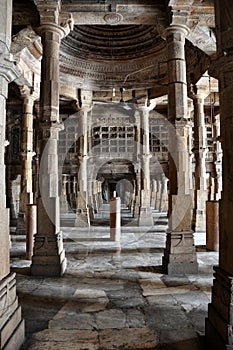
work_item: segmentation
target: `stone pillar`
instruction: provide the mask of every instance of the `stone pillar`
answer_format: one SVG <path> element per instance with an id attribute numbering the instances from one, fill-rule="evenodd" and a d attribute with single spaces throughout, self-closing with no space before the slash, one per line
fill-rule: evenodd
<path id="1" fill-rule="evenodd" d="M 19 234 L 26 234 L 26 222 L 25 218 L 26 214 L 26 206 L 33 203 L 32 173 L 32 157 L 36 154 L 33 151 L 33 110 L 34 100 L 36 99 L 37 95 L 33 93 L 32 89 L 26 86 L 22 86 L 20 90 L 23 101 L 23 110 L 21 132 L 21 183 L 20 196 L 19 213 L 17 223 L 16 232 Z"/>
<path id="2" fill-rule="evenodd" d="M 168 199 L 167 184 L 168 180 L 164 174 L 162 172 L 161 177 L 161 195 L 159 208 L 159 212 L 167 212 L 168 210 Z"/>
<path id="3" fill-rule="evenodd" d="M 206 141 L 206 129 L 205 125 L 204 104 L 204 99 L 206 96 L 206 86 L 202 86 L 197 84 L 194 88 L 194 93 L 192 97 L 194 105 L 194 144 L 193 151 L 195 160 L 194 183 L 194 201 L 193 224 L 193 229 L 196 231 L 206 231 L 206 202 L 208 195 L 207 191 L 206 172 L 206 165 L 205 161 L 207 148 Z"/>
<path id="4" fill-rule="evenodd" d="M 60 9 L 60 1 L 51 0 L 48 4 L 41 0 L 35 0 L 40 16 L 41 25 L 37 32 L 41 35 L 41 40 L 43 48 L 43 53 L 41 71 L 41 94 L 40 98 L 41 102 L 41 113 L 39 122 L 40 132 L 40 157 L 39 180 L 38 217 L 37 232 L 35 236 L 34 250 L 32 259 L 31 272 L 32 275 L 46 276 L 60 276 L 64 273 L 66 266 L 65 252 L 63 246 L 62 232 L 60 230 L 60 207 L 58 191 L 58 147 L 57 147 L 59 131 L 61 129 L 59 121 L 59 48 L 61 39 L 69 33 L 70 27 L 70 18 L 66 13 L 61 16 Z"/>
<path id="5" fill-rule="evenodd" d="M 155 208 L 159 211 L 160 209 L 160 205 L 161 195 L 162 187 L 161 180 L 158 176 L 157 181 L 157 186 L 156 201 L 156 206 Z"/>
<path id="6" fill-rule="evenodd" d="M 157 186 L 157 181 L 158 180 L 154 179 L 152 181 L 152 187 L 151 198 L 151 202 L 150 204 L 153 209 L 156 209 L 156 202 Z"/>
<path id="7" fill-rule="evenodd" d="M 217 37 L 218 57 L 211 67 L 210 74 L 219 79 L 221 132 L 223 154 L 222 167 L 222 175 L 223 181 L 222 196 L 220 202 L 220 216 L 219 227 L 220 231 L 219 252 L 219 266 L 214 268 L 215 272 L 214 277 L 215 277 L 212 289 L 212 300 L 208 307 L 208 317 L 206 320 L 206 339 L 209 348 L 216 350 L 233 349 L 233 334 L 232 330 L 233 326 L 233 260 L 233 236 L 232 232 L 233 222 L 233 157 L 233 138 L 232 136 L 233 122 L 232 118 L 233 114 L 233 101 L 232 97 L 233 83 L 233 8 L 231 3 L 226 0 L 216 0 L 215 5 L 216 31 Z"/>
<path id="8" fill-rule="evenodd" d="M 0 216 L 1 220 L 0 241 L 0 308 L 1 312 L 0 323 L 0 349 L 11 349 L 18 350 L 21 346 L 24 340 L 24 322 L 21 315 L 21 308 L 18 304 L 18 299 L 16 293 L 16 283 L 15 274 L 10 273 L 10 262 L 9 251 L 10 247 L 9 232 L 9 209 L 6 208 L 6 196 L 5 173 L 5 161 L 4 163 L 6 142 L 5 138 L 6 116 L 6 100 L 8 93 L 8 83 L 17 78 L 16 66 L 10 60 L 11 31 L 12 17 L 12 1 L 8 0 L 2 0 L 1 3 L 0 39 L 0 175 L 1 179 L 0 184 Z"/>
<path id="9" fill-rule="evenodd" d="M 30 260 L 33 254 L 34 240 L 34 236 L 36 232 L 37 222 L 37 216 L 36 205 L 34 204 L 27 204 L 26 213 L 26 258 Z"/>
<path id="10" fill-rule="evenodd" d="M 188 30 L 184 22 L 187 13 L 179 9 L 176 13 L 175 9 L 172 13 L 172 23 L 166 31 L 168 62 L 168 117 L 170 122 L 169 135 L 169 219 L 166 243 L 166 247 L 163 259 L 163 265 L 165 272 L 171 275 L 190 273 L 197 273 L 198 267 L 193 235 L 191 228 L 192 198 L 191 194 L 190 173 L 190 168 L 188 142 L 189 135 L 188 114 L 187 86 L 186 79 L 185 40 Z"/>
<path id="11" fill-rule="evenodd" d="M 88 206 L 88 178 L 87 171 L 88 149 L 88 113 L 91 108 L 92 97 L 92 93 L 87 91 L 82 91 L 82 108 L 79 113 L 79 127 L 78 162 L 78 181 L 77 204 L 76 217 L 75 222 L 75 226 L 90 226 L 90 222 Z"/>
<path id="12" fill-rule="evenodd" d="M 149 107 L 143 106 L 139 108 L 140 114 L 141 136 L 141 155 L 140 153 L 141 159 L 141 182 L 140 197 L 139 220 L 139 225 L 144 226 L 153 226 L 153 222 L 152 211 L 150 207 L 150 161 L 151 155 L 149 145 Z"/>
<path id="13" fill-rule="evenodd" d="M 62 174 L 61 194 L 60 195 L 60 209 L 61 213 L 68 213 L 69 211 L 69 206 L 68 202 L 67 195 L 68 174 Z"/>
<path id="14" fill-rule="evenodd" d="M 213 177 L 214 175 L 214 180 L 213 199 L 214 201 L 218 200 L 221 198 L 222 184 L 222 151 L 220 139 L 220 124 L 219 115 L 215 116 L 213 116 L 213 137 L 214 145 L 213 143 L 214 150 L 213 154 L 214 172 Z"/>

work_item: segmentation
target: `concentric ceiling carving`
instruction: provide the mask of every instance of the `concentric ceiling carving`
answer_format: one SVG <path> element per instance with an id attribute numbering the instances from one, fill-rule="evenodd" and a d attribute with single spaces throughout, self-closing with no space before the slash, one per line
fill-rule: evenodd
<path id="1" fill-rule="evenodd" d="M 155 27 L 148 25 L 141 25 L 93 26 L 75 26 L 73 31 L 62 42 L 60 60 L 61 72 L 75 76 L 77 84 L 85 88 L 91 87 L 105 89 L 122 86 L 124 83 L 128 85 L 132 84 L 136 88 L 145 87 L 145 80 L 148 88 L 158 79 L 158 64 L 160 71 L 161 78 L 164 69 L 160 63 L 166 61 L 165 52 L 165 42 L 159 35 Z"/>

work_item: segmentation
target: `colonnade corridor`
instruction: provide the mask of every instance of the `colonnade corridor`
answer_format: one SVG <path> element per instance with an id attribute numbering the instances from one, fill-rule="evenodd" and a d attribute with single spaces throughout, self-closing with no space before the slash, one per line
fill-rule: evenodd
<path id="1" fill-rule="evenodd" d="M 120 242 L 110 241 L 109 214 L 109 204 L 104 204 L 90 227 L 74 227 L 75 214 L 70 213 L 61 215 L 61 224 L 67 261 L 67 268 L 62 278 L 39 277 L 30 276 L 30 260 L 25 259 L 26 246 L 24 235 L 16 235 L 11 231 L 11 270 L 17 272 L 17 290 L 25 321 L 26 340 L 21 349 L 36 350 L 64 350 L 141 349 L 159 349 L 198 350 L 207 348 L 204 342 L 204 330 L 208 304 L 211 299 L 211 288 L 213 281 L 213 266 L 218 262 L 218 252 L 206 251 L 205 244 L 205 232 L 199 232 L 194 235 L 199 267 L 199 274 L 189 274 L 177 277 L 162 273 L 162 258 L 166 240 L 167 214 L 153 210 L 154 227 L 145 227 L 136 225 L 129 210 L 123 205 L 121 209 L 122 222 Z"/>

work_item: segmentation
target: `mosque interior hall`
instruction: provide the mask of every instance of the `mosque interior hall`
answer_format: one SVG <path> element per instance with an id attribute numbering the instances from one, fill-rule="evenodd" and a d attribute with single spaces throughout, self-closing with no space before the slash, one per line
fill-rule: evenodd
<path id="1" fill-rule="evenodd" d="M 227 0 L 0 0 L 0 209 L 0 350 L 233 350 L 233 89 L 233 6 Z"/>

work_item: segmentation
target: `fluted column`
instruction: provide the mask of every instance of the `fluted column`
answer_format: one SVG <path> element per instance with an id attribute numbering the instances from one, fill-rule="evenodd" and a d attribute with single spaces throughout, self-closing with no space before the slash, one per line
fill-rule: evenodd
<path id="1" fill-rule="evenodd" d="M 232 97 L 233 85 L 233 54 L 232 50 L 233 44 L 233 8 L 231 2 L 224 0 L 215 0 L 215 11 L 217 35 L 218 58 L 211 66 L 210 74 L 219 79 L 220 107 L 221 133 L 223 155 L 222 166 L 222 177 L 223 181 L 222 196 L 220 202 L 220 221 L 219 266 L 214 268 L 215 272 L 214 277 L 215 277 L 212 289 L 212 299 L 208 309 L 208 317 L 206 321 L 206 339 L 208 343 L 208 347 L 214 350 L 233 349 L 233 307 L 232 309 L 233 301 L 233 236 L 232 232 L 233 224 L 233 154 L 233 139 L 232 135 L 233 125 L 233 101 Z"/>
<path id="2" fill-rule="evenodd" d="M 163 265 L 165 272 L 171 275 L 176 274 L 193 273 L 197 273 L 198 268 L 193 236 L 193 232 L 191 228 L 192 199 L 191 194 L 190 171 L 189 152 L 188 145 L 189 137 L 188 112 L 186 73 L 185 46 L 185 39 L 189 29 L 183 23 L 186 14 L 185 10 L 182 17 L 182 10 L 172 11 L 172 24 L 167 28 L 166 33 L 168 60 L 168 117 L 170 122 L 169 133 L 169 227 L 167 232 L 166 247 L 163 259 Z"/>
<path id="3" fill-rule="evenodd" d="M 139 220 L 139 225 L 146 226 L 153 226 L 153 221 L 152 212 L 150 206 L 150 161 L 151 155 L 149 145 L 149 113 L 150 109 L 146 106 L 142 106 L 139 108 L 140 114 L 141 138 L 141 155 L 140 153 L 141 159 L 141 182 L 140 197 Z"/>
<path id="4" fill-rule="evenodd" d="M 16 293 L 16 283 L 15 274 L 10 273 L 10 262 L 9 251 L 10 247 L 9 232 L 9 209 L 6 208 L 6 196 L 5 173 L 5 147 L 7 143 L 5 139 L 6 119 L 6 99 L 8 95 L 8 83 L 9 83 L 17 78 L 17 73 L 15 65 L 10 60 L 11 31 L 12 17 L 12 1 L 8 0 L 1 0 L 1 7 L 0 34 L 0 179 L 1 177 L 0 186 L 0 216 L 1 220 L 0 239 L 0 312 L 1 315 L 0 320 L 0 349 L 11 349 L 18 350 L 21 346 L 24 340 L 24 322 L 21 316 L 21 309 L 18 303 L 18 299 Z"/>
<path id="5" fill-rule="evenodd" d="M 32 89 L 26 86 L 22 86 L 20 90 L 23 101 L 23 110 L 21 132 L 21 189 L 20 193 L 19 214 L 17 224 L 16 232 L 21 234 L 25 234 L 26 228 L 26 223 L 25 219 L 26 211 L 26 206 L 33 203 L 32 173 L 32 159 L 35 154 L 33 150 L 33 108 L 35 99 L 38 98 L 37 94 L 32 91 Z"/>
<path id="6" fill-rule="evenodd" d="M 39 193 L 38 204 L 38 219 L 37 232 L 35 236 L 35 242 L 32 260 L 31 271 L 31 275 L 58 276 L 63 275 L 66 267 L 66 263 L 65 252 L 63 248 L 62 232 L 60 230 L 60 207 L 58 191 L 58 148 L 57 146 L 60 127 L 59 112 L 59 50 L 61 39 L 69 33 L 70 27 L 70 16 L 66 14 L 61 15 L 60 10 L 61 1 L 50 1 L 48 4 L 41 0 L 35 0 L 40 16 L 41 27 L 37 30 L 40 35 L 43 48 L 43 53 L 41 69 L 41 94 L 40 98 L 41 102 L 41 113 L 39 121 L 40 143 Z"/>
<path id="7" fill-rule="evenodd" d="M 204 109 L 204 100 L 206 96 L 206 90 L 205 86 L 200 86 L 197 84 L 194 88 L 194 93 L 192 97 L 194 105 L 194 144 L 193 151 L 195 160 L 194 183 L 194 213 L 193 228 L 197 231 L 205 231 L 206 227 L 206 203 L 208 192 L 207 194 L 206 171 L 206 153 L 207 149 L 206 138 L 206 131 Z"/>

